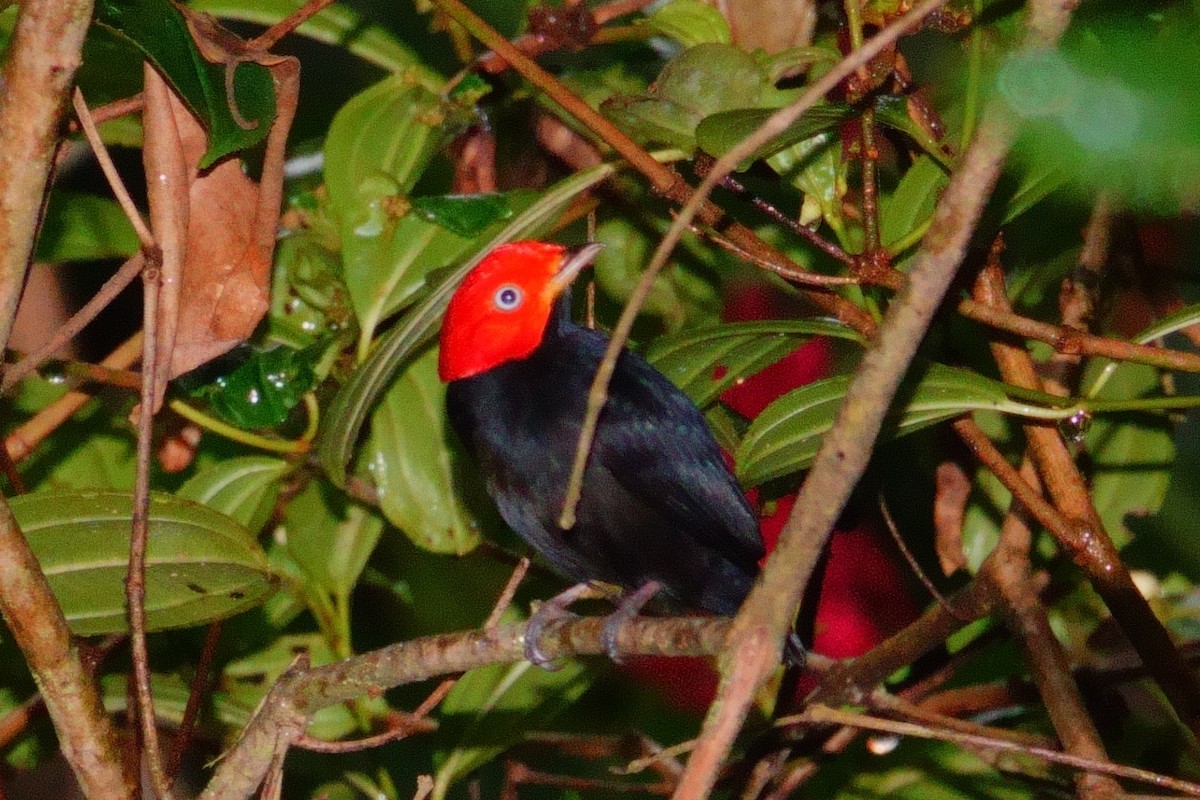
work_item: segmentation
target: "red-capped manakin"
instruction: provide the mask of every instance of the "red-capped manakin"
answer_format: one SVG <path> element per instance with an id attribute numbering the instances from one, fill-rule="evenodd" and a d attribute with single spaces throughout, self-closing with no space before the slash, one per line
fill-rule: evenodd
<path id="1" fill-rule="evenodd" d="M 559 521 L 590 386 L 609 342 L 607 336 L 571 321 L 569 285 L 600 249 L 592 244 L 573 252 L 558 244 L 522 240 L 497 247 L 467 276 L 450 301 L 442 327 L 439 372 L 448 385 L 447 408 L 450 424 L 471 454 L 503 519 L 559 572 L 575 582 L 603 581 L 633 592 L 653 583 L 678 606 L 734 615 L 751 588 L 764 552 L 756 519 L 699 410 L 673 383 L 634 352 L 623 351 L 618 359 L 587 464 L 574 528 L 560 530 Z M 536 661 L 536 640 L 525 651 Z"/>

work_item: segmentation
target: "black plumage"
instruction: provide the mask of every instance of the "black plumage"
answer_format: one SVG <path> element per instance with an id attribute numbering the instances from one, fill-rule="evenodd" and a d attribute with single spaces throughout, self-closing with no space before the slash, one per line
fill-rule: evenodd
<path id="1" fill-rule="evenodd" d="M 607 336 L 571 321 L 569 295 L 559 298 L 539 346 L 526 359 L 510 360 L 474 376 L 449 382 L 447 397 L 449 423 L 476 460 L 489 492 L 506 522 L 561 573 L 574 581 L 599 580 L 633 590 L 656 580 L 676 605 L 732 616 L 751 589 L 763 551 L 756 519 L 699 411 L 678 388 L 637 354 L 625 350 L 618 360 L 586 470 L 574 528 L 564 531 L 557 527 L 590 387 L 608 342 Z"/>

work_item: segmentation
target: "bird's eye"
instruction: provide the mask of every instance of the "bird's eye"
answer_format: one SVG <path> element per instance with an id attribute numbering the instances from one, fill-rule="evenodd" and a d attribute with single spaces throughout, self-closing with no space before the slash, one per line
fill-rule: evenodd
<path id="1" fill-rule="evenodd" d="M 523 292 L 519 287 L 512 285 L 505 285 L 497 289 L 494 296 L 494 303 L 497 309 L 504 311 L 513 311 L 522 303 L 523 297 Z"/>

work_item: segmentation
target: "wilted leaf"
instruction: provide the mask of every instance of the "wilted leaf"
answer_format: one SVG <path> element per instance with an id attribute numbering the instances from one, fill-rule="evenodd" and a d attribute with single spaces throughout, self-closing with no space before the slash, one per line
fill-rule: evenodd
<path id="1" fill-rule="evenodd" d="M 436 89 L 444 83 L 444 79 L 425 66 L 411 49 L 384 27 L 369 22 L 363 15 L 344 4 L 334 4 L 324 9 L 314 17 L 296 29 L 295 33 L 326 44 L 342 46 L 364 60 L 394 74 L 407 69 L 417 71 L 425 85 L 431 89 Z M 304 5 L 304 0 L 192 0 L 188 7 L 218 17 L 269 26 L 282 21 Z"/>
<path id="2" fill-rule="evenodd" d="M 156 491 L 151 498 L 146 565 L 146 617 L 149 630 L 195 626 L 230 616 L 258 604 L 273 586 L 264 555 L 253 536 L 234 520 L 205 506 Z M 51 492 L 33 493 L 12 498 L 9 503 L 75 634 L 86 635 L 126 632 L 124 577 L 128 566 L 132 508 L 131 494 L 113 491 Z"/>
<path id="3" fill-rule="evenodd" d="M 144 120 L 146 143 L 144 152 L 148 181 L 152 228 L 163 253 L 159 324 L 159 382 L 153 402 L 157 408 L 167 380 L 208 361 L 248 338 L 267 311 L 270 271 L 282 195 L 284 146 L 294 113 L 298 88 L 298 63 L 293 59 L 236 50 L 236 38 L 205 18 L 188 18 L 194 34 L 213 36 L 210 40 L 198 39 L 206 56 L 231 58 L 234 64 L 251 58 L 265 67 L 274 84 L 276 114 L 269 127 L 260 184 L 249 179 L 236 159 L 227 159 L 208 170 L 200 171 L 209 142 L 201 125 L 153 69 L 147 67 Z"/>

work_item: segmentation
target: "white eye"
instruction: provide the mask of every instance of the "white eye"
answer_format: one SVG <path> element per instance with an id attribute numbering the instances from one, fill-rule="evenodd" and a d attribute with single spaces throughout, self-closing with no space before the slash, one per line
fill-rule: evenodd
<path id="1" fill-rule="evenodd" d="M 521 305 L 524 296 L 523 292 L 518 286 L 507 284 L 498 288 L 495 293 L 493 298 L 495 307 L 501 311 L 513 311 Z"/>

